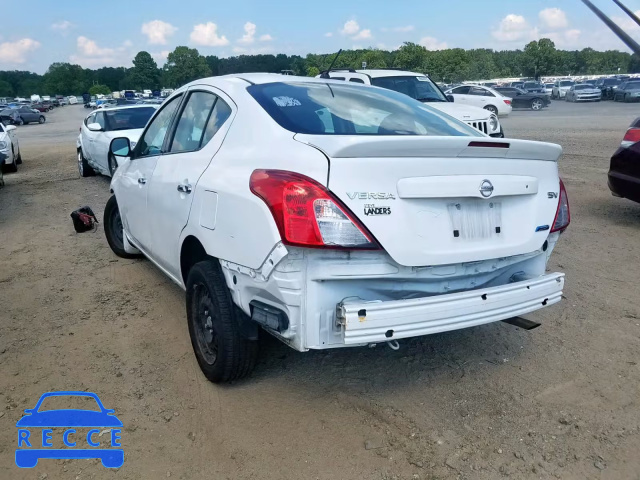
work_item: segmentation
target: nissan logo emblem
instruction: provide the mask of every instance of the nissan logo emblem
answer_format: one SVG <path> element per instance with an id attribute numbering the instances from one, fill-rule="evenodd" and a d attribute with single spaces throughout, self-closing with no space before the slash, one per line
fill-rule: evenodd
<path id="1" fill-rule="evenodd" d="M 494 188 L 491 182 L 490 181 L 485 179 L 481 184 L 479 190 L 481 195 L 485 198 L 487 198 L 491 196 L 494 190 Z"/>

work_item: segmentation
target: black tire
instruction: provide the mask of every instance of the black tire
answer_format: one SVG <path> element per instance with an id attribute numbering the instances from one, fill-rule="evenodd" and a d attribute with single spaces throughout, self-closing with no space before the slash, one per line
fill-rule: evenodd
<path id="1" fill-rule="evenodd" d="M 44 116 L 40 116 L 39 119 L 39 123 L 41 124 L 45 123 L 46 119 Z"/>
<path id="2" fill-rule="evenodd" d="M 191 341 L 199 366 L 208 380 L 215 383 L 229 382 L 243 378 L 250 374 L 254 368 L 257 356 L 258 342 L 254 340 L 247 340 L 240 332 L 239 315 L 244 315 L 234 304 L 219 263 L 214 260 L 207 260 L 198 263 L 191 268 L 188 275 L 186 300 L 188 324 Z"/>
<path id="3" fill-rule="evenodd" d="M 22 117 L 19 117 L 19 118 L 16 123 L 17 125 L 21 126 L 26 124 L 27 122 L 24 121 Z"/>
<path id="4" fill-rule="evenodd" d="M 489 111 L 495 115 L 498 116 L 498 111 L 497 107 L 496 107 L 492 105 L 488 105 L 484 107 L 484 109 Z"/>
<path id="5" fill-rule="evenodd" d="M 535 111 L 539 111 L 543 109 L 544 107 L 544 102 L 542 99 L 538 98 L 534 98 L 531 102 L 531 109 Z"/>
<path id="6" fill-rule="evenodd" d="M 117 162 L 113 155 L 110 154 L 108 158 L 108 167 L 111 177 L 113 177 L 118 167 Z"/>
<path id="7" fill-rule="evenodd" d="M 91 166 L 90 166 L 85 158 L 81 149 L 80 148 L 77 152 L 78 168 L 80 176 L 85 178 L 88 177 L 95 176 L 95 172 Z"/>
<path id="8" fill-rule="evenodd" d="M 113 252 L 119 257 L 131 259 L 132 258 L 139 258 L 141 254 L 135 254 L 127 253 L 124 248 L 124 232 L 117 201 L 115 195 L 112 195 L 106 204 L 103 217 L 105 235 L 108 243 Z"/>
<path id="9" fill-rule="evenodd" d="M 10 164 L 4 163 L 6 164 L 2 165 L 2 169 L 3 173 L 15 173 L 19 170 L 18 169 L 15 159 L 14 158 L 14 162 Z"/>

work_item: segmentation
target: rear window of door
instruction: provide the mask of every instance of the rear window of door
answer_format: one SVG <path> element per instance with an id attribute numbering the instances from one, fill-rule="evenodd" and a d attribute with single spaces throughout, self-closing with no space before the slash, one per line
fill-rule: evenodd
<path id="1" fill-rule="evenodd" d="M 153 155 L 157 155 L 161 153 L 165 137 L 175 113 L 182 99 L 182 95 L 178 95 L 167 102 L 151 122 L 148 126 L 140 141 L 136 147 L 136 157 L 148 156 Z"/>
<path id="2" fill-rule="evenodd" d="M 460 86 L 462 87 L 457 87 L 452 90 L 451 93 L 456 94 L 469 94 L 471 87 L 467 86 Z"/>
<path id="3" fill-rule="evenodd" d="M 204 91 L 195 91 L 190 93 L 189 97 L 180 115 L 169 150 L 172 153 L 197 151 L 206 145 L 230 115 L 232 110 L 226 103 L 213 93 Z"/>

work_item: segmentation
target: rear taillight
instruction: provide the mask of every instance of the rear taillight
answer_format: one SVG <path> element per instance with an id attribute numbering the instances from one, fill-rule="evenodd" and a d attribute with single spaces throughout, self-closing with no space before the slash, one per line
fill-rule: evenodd
<path id="1" fill-rule="evenodd" d="M 622 141 L 620 146 L 623 148 L 627 148 L 640 141 L 640 128 L 635 128 L 633 127 L 628 129 Z"/>
<path id="2" fill-rule="evenodd" d="M 250 185 L 251 191 L 265 202 L 271 211 L 280 233 L 283 243 L 291 246 L 359 249 L 376 249 L 380 248 L 374 238 L 337 198 L 324 187 L 315 181 L 303 175 L 287 171 L 273 170 L 256 170 L 251 174 Z"/>
<path id="3" fill-rule="evenodd" d="M 509 99 L 504 99 L 504 103 L 508 105 L 511 105 L 512 101 Z"/>
<path id="4" fill-rule="evenodd" d="M 570 211 L 567 193 L 562 180 L 560 180 L 560 186 L 559 201 L 553 225 L 551 231 L 551 233 L 558 231 L 562 232 L 569 226 L 570 222 Z"/>

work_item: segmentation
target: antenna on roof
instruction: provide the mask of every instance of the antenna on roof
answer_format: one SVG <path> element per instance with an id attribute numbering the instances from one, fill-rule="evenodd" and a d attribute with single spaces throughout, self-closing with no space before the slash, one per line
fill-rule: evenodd
<path id="1" fill-rule="evenodd" d="M 632 11 L 618 0 L 613 0 L 616 5 L 617 5 L 631 18 L 633 19 L 636 24 L 640 25 L 640 18 L 639 18 L 635 15 L 633 11 Z"/>
<path id="2" fill-rule="evenodd" d="M 321 72 L 320 77 L 321 78 L 326 79 L 330 79 L 329 73 L 332 69 L 341 53 L 342 53 L 342 49 L 340 49 L 334 58 L 330 65 L 328 69 Z"/>
<path id="3" fill-rule="evenodd" d="M 609 27 L 611 31 L 615 34 L 636 54 L 640 55 L 640 45 L 615 23 L 608 17 L 589 0 L 581 0 L 585 5 Z M 628 9 L 618 1 L 614 0 L 615 3 L 628 13 Z M 633 16 L 637 22 L 637 17 Z"/>

